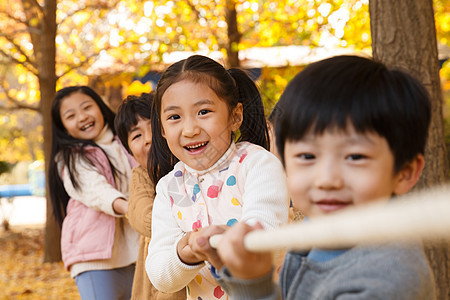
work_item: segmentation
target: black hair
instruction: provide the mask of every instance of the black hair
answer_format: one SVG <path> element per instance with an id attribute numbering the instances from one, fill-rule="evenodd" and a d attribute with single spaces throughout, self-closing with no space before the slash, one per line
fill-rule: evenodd
<path id="1" fill-rule="evenodd" d="M 67 131 L 62 122 L 61 118 L 60 109 L 62 100 L 75 93 L 81 93 L 86 95 L 93 99 L 99 107 L 104 119 L 105 127 L 106 123 L 115 135 L 114 124 L 115 113 L 103 102 L 101 97 L 93 90 L 89 87 L 85 86 L 71 86 L 58 90 L 53 100 L 51 109 L 52 125 L 52 141 L 48 175 L 50 196 L 53 209 L 53 213 L 60 227 L 66 214 L 66 208 L 70 198 L 65 189 L 57 167 L 56 156 L 60 155 L 69 172 L 70 179 L 76 189 L 80 188 L 76 176 L 76 162 L 78 158 L 84 159 L 92 164 L 83 154 L 85 146 L 89 146 L 98 147 L 104 152 L 94 141 L 74 138 Z M 110 161 L 109 163 L 112 171 L 115 176 L 119 173 L 114 167 Z"/>
<path id="2" fill-rule="evenodd" d="M 333 128 L 345 131 L 350 121 L 358 133 L 373 132 L 386 139 L 393 154 L 395 161 L 394 169 L 397 173 L 406 163 L 411 161 L 419 154 L 423 154 L 425 149 L 431 115 L 431 105 L 428 92 L 419 81 L 404 71 L 389 68 L 382 64 L 371 59 L 355 56 L 337 56 L 311 64 L 293 78 L 282 95 L 278 104 L 279 109 L 275 124 L 276 140 L 277 147 L 284 164 L 284 147 L 286 141 L 298 141 L 311 130 L 315 134 L 322 134 L 325 130 Z"/>
<path id="3" fill-rule="evenodd" d="M 151 120 L 152 132 L 152 145 L 149 156 L 149 174 L 155 186 L 159 179 L 170 172 L 175 164 L 178 160 L 170 151 L 166 141 L 163 137 L 161 131 L 160 111 L 162 98 L 167 89 L 173 84 L 184 80 L 188 80 L 194 83 L 202 83 L 208 85 L 216 94 L 221 99 L 225 101 L 231 113 L 238 103 L 242 103 L 243 107 L 243 121 L 239 129 L 240 134 L 235 142 L 247 141 L 261 146 L 268 150 L 269 144 L 269 138 L 264 113 L 264 109 L 261 97 L 258 88 L 251 78 L 243 70 L 235 68 L 227 70 L 219 63 L 205 56 L 197 55 L 193 55 L 188 58 L 175 63 L 168 67 L 162 75 L 157 85 L 155 96 L 152 107 L 152 116 Z"/>
<path id="4" fill-rule="evenodd" d="M 115 129 L 120 140 L 128 152 L 132 154 L 128 144 L 128 139 L 129 133 L 132 127 L 136 126 L 140 119 L 146 119 L 150 120 L 151 114 L 151 107 L 153 100 L 154 92 L 149 93 L 142 93 L 141 96 L 130 95 L 126 97 L 120 105 L 114 122 Z"/>
<path id="5" fill-rule="evenodd" d="M 273 148 L 277 148 L 276 146 L 275 139 L 275 135 L 274 128 L 276 119 L 280 113 L 280 108 L 279 110 L 278 103 L 280 102 L 276 102 L 269 115 L 267 118 L 267 124 L 270 129 L 271 134 L 270 139 L 271 139 L 270 144 L 270 151 L 276 151 L 276 149 L 271 149 Z"/>
<path id="6" fill-rule="evenodd" d="M 269 115 L 267 119 L 267 121 L 271 123 L 272 124 L 274 124 L 277 117 L 280 113 L 280 109 L 278 103 L 278 101 L 274 106 Z"/>

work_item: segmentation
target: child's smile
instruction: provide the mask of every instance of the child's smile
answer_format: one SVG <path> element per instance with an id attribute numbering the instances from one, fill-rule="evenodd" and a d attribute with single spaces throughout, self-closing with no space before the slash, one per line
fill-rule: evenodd
<path id="1" fill-rule="evenodd" d="M 202 142 L 198 143 L 191 143 L 188 145 L 187 145 L 184 147 L 185 149 L 193 154 L 197 154 L 204 150 L 206 147 L 208 143 L 209 142 Z"/>
<path id="2" fill-rule="evenodd" d="M 187 80 L 183 80 L 172 85 L 168 88 L 162 97 L 161 104 L 161 122 L 163 135 L 166 140 L 170 150 L 178 159 L 194 169 L 199 170 L 205 170 L 212 166 L 226 152 L 230 145 L 232 131 L 237 130 L 240 124 L 230 123 L 230 115 L 228 107 L 225 101 L 219 98 L 215 93 L 208 85 L 201 83 L 194 83 Z"/>
<path id="3" fill-rule="evenodd" d="M 383 198 L 387 199 L 395 193 L 397 184 L 401 174 L 394 174 L 394 158 L 386 139 L 372 132 L 357 133 L 352 126 L 348 126 L 347 131 L 328 130 L 319 135 L 308 133 L 299 141 L 287 141 L 285 148 L 285 162 L 289 188 L 293 202 L 305 215 L 310 216 L 326 214 L 354 205 L 358 205 Z"/>
<path id="4" fill-rule="evenodd" d="M 322 211 L 327 212 L 332 212 L 346 207 L 351 204 L 351 202 L 343 201 L 342 201 L 338 199 L 322 199 L 314 202 Z"/>
<path id="5" fill-rule="evenodd" d="M 69 135 L 70 135 L 74 138 L 86 140 L 94 140 L 101 132 L 104 126 L 104 119 L 101 110 L 94 100 L 89 96 L 82 93 L 74 93 L 62 99 L 60 110 L 61 120 Z"/>

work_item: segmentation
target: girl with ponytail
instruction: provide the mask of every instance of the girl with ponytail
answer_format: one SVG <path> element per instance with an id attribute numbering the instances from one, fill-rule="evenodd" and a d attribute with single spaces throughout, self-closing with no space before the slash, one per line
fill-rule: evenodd
<path id="1" fill-rule="evenodd" d="M 149 156 L 149 174 L 156 188 L 152 219 L 152 238 L 146 263 L 146 270 L 154 286 L 164 292 L 174 292 L 187 286 L 187 299 L 228 299 L 214 278 L 215 269 L 221 267 L 216 251 L 209 246 L 208 240 L 210 236 L 224 231 L 236 222 L 254 224 L 258 222 L 266 229 L 275 228 L 287 222 L 289 201 L 283 168 L 279 159 L 268 151 L 269 142 L 262 101 L 257 87 L 244 71 L 237 69 L 226 70 L 221 64 L 205 56 L 195 55 L 167 67 L 158 83 L 152 109 L 152 145 Z"/>

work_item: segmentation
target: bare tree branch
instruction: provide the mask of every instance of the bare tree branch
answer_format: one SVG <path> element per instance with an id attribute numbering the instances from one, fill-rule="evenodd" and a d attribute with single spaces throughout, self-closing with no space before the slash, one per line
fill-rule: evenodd
<path id="1" fill-rule="evenodd" d="M 36 65 L 31 59 L 23 50 L 20 45 L 16 44 L 14 40 L 10 36 L 2 34 L 0 34 L 0 36 L 2 36 L 12 44 L 19 53 L 25 57 L 25 61 L 24 64 L 26 62 L 32 66 L 35 70 L 37 70 L 37 66 Z"/>
<path id="2" fill-rule="evenodd" d="M 29 67 L 29 63 L 25 62 L 22 62 L 13 57 L 5 52 L 1 49 L 0 50 L 0 54 L 7 58 L 12 63 L 18 64 L 21 65 L 36 76 L 39 76 L 38 71 L 33 68 L 31 68 Z M 30 66 L 32 67 L 34 66 L 32 65 Z"/>
<path id="3" fill-rule="evenodd" d="M 8 33 L 9 34 L 1 33 L 0 32 L 0 36 L 4 37 L 11 36 L 15 36 L 21 34 L 27 34 L 33 31 L 35 31 L 32 33 L 36 33 L 38 34 L 42 31 L 38 30 L 34 30 L 32 29 L 37 29 L 32 27 L 27 27 L 27 29 L 22 29 L 14 30 Z"/>
<path id="4" fill-rule="evenodd" d="M 77 65 L 73 66 L 68 66 L 68 68 L 61 74 L 57 76 L 57 80 L 72 71 L 80 68 L 85 65 L 89 62 L 90 62 L 90 59 L 94 57 L 100 55 L 98 54 L 97 53 L 90 56 L 89 56 L 84 60 Z"/>
<path id="5" fill-rule="evenodd" d="M 185 0 L 187 4 L 191 9 L 195 15 L 197 19 L 203 18 L 202 17 L 199 10 L 196 7 L 194 3 L 190 0 Z M 212 35 L 217 37 L 219 31 L 216 29 L 212 29 L 216 27 L 212 26 L 209 26 L 208 28 Z M 218 46 L 221 48 L 225 48 L 226 43 L 220 42 L 218 39 Z"/>
<path id="6" fill-rule="evenodd" d="M 192 2 L 193 1 L 187 0 L 186 1 L 186 2 L 188 5 L 192 10 L 196 16 L 197 19 L 201 18 L 201 17 L 200 13 Z"/>
<path id="7" fill-rule="evenodd" d="M 23 25 L 28 25 L 27 22 L 21 19 L 15 17 L 8 12 L 2 10 L 1 9 L 0 14 L 6 15 L 5 16 L 8 18 L 18 23 L 25 24 Z"/>
<path id="8" fill-rule="evenodd" d="M 10 35 L 15 35 L 15 34 L 32 32 L 35 33 L 40 34 L 41 32 L 38 28 L 30 26 L 28 20 L 24 20 L 15 17 L 8 12 L 4 11 L 0 11 L 0 14 L 2 14 L 6 16 L 8 18 L 12 20 L 17 23 L 21 24 L 27 27 L 26 31 L 25 29 L 23 29 L 15 30 L 10 33 Z"/>
<path id="9" fill-rule="evenodd" d="M 65 63 L 68 65 L 66 70 L 64 72 L 57 76 L 57 80 L 58 79 L 64 76 L 70 72 L 74 70 L 78 69 L 90 62 L 93 58 L 97 57 L 101 53 L 94 53 L 88 56 L 82 61 L 79 64 L 75 65 L 70 65 L 69 63 Z M 111 50 L 115 50 L 120 49 L 126 45 L 136 45 L 140 46 L 142 44 L 134 41 L 132 42 L 127 41 L 122 43 L 119 46 L 115 47 L 107 47 L 102 49 L 102 51 L 106 51 L 107 52 Z M 158 39 L 153 39 L 154 42 Z M 60 64 L 64 62 L 59 62 Z M 147 41 L 152 41 L 150 40 L 149 40 Z"/>
<path id="10" fill-rule="evenodd" d="M 58 27 L 62 25 L 64 22 L 65 21 L 69 19 L 76 14 L 87 10 L 94 9 L 92 10 L 99 9 L 103 10 L 110 9 L 116 6 L 119 2 L 119 0 L 116 0 L 112 5 L 108 5 L 105 3 L 90 4 L 82 7 L 73 11 L 67 13 L 65 18 L 57 25 Z"/>
<path id="11" fill-rule="evenodd" d="M 43 8 L 37 1 L 38 0 L 29 0 L 34 6 L 34 7 L 38 8 L 40 13 L 45 14 Z"/>
<path id="12" fill-rule="evenodd" d="M 5 105 L 0 106 L 0 109 L 10 110 L 25 109 L 31 110 L 33 111 L 40 112 L 39 106 L 35 106 L 24 103 L 15 98 L 10 95 L 9 96 L 8 90 L 4 85 L 5 80 L 4 79 L 4 75 L 2 79 L 2 84 L 1 88 L 6 97 L 9 102 L 13 104 L 13 106 L 12 107 L 4 106 Z"/>
<path id="13" fill-rule="evenodd" d="M 32 111 L 40 113 L 39 109 L 35 109 L 34 107 L 11 107 L 3 105 L 0 105 L 0 111 L 3 112 L 10 112 L 24 109 L 28 109 Z"/>

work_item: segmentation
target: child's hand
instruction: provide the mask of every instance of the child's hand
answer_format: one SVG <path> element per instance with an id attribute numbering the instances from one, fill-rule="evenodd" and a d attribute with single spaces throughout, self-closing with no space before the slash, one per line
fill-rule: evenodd
<path id="1" fill-rule="evenodd" d="M 263 229 L 262 225 L 258 223 L 253 227 L 245 223 L 240 222 L 231 227 L 224 235 L 220 241 L 217 250 L 219 256 L 224 265 L 227 267 L 233 277 L 243 279 L 251 279 L 263 276 L 269 273 L 272 269 L 272 261 L 270 252 L 249 252 L 244 247 L 244 238 L 247 233 L 254 230 Z"/>
<path id="2" fill-rule="evenodd" d="M 128 209 L 128 201 L 122 198 L 116 198 L 113 202 L 112 204 L 114 212 L 117 214 L 125 215 L 127 213 Z"/>
<path id="3" fill-rule="evenodd" d="M 217 255 L 216 250 L 211 248 L 209 244 L 209 238 L 210 236 L 222 233 L 229 227 L 226 226 L 209 226 L 192 232 L 188 232 L 178 243 L 177 248 L 177 252 L 179 257 L 184 263 L 189 264 L 197 264 L 207 260 L 215 267 L 220 268 L 222 265 Z"/>
<path id="4" fill-rule="evenodd" d="M 192 232 L 189 238 L 189 245 L 192 251 L 196 257 L 209 261 L 216 269 L 220 269 L 223 264 L 218 255 L 217 250 L 212 248 L 209 243 L 209 240 L 211 236 L 224 233 L 230 227 L 223 225 L 212 225 L 198 230 L 194 232 Z"/>
<path id="5" fill-rule="evenodd" d="M 181 261 L 189 265 L 194 265 L 199 263 L 203 261 L 197 257 L 196 256 L 192 251 L 190 246 L 189 245 L 189 239 L 192 232 L 188 232 L 187 234 L 180 239 L 177 245 L 177 253 Z"/>

